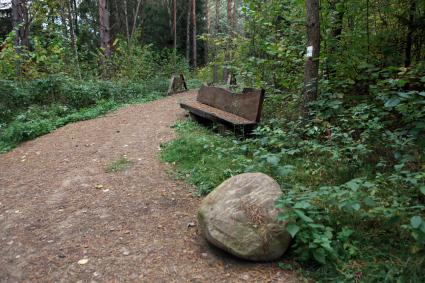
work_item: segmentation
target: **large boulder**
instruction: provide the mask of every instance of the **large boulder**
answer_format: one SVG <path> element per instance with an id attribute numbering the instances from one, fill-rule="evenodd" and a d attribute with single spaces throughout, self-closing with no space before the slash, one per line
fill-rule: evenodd
<path id="1" fill-rule="evenodd" d="M 203 200 L 197 216 L 203 233 L 208 241 L 214 245 L 240 258 L 255 261 L 270 261 L 281 257 L 288 247 L 291 239 L 289 234 L 286 230 L 286 223 L 277 223 L 277 217 L 278 211 L 275 206 L 275 201 L 281 197 L 282 192 L 277 182 L 270 177 L 262 173 L 245 173 L 231 178 L 222 183 Z"/>

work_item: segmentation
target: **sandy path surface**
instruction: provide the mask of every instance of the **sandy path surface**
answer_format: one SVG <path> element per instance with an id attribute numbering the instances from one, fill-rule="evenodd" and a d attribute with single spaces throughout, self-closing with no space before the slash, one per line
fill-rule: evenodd
<path id="1" fill-rule="evenodd" d="M 160 144 L 173 138 L 174 134 L 170 126 L 185 116 L 177 103 L 194 99 L 195 92 L 188 92 L 145 104 L 127 107 L 93 120 L 70 124 L 52 133 L 26 143 L 9 153 L 0 155 L 0 282 L 295 282 L 294 276 L 279 269 L 275 263 L 256 264 L 239 261 L 209 246 L 200 235 L 196 223 L 196 213 L 200 200 L 192 194 L 193 188 L 173 179 L 169 168 L 159 162 Z M 107 173 L 104 167 L 124 156 L 135 163 L 124 172 Z M 187 227 L 192 221 L 196 227 Z"/>

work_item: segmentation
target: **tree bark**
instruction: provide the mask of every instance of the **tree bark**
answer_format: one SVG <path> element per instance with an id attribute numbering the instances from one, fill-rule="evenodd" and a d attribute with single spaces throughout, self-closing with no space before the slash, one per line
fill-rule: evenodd
<path id="1" fill-rule="evenodd" d="M 233 0 L 233 6 L 232 10 L 233 8 L 232 19 L 233 19 L 232 24 L 232 28 L 233 32 L 236 32 L 237 30 L 237 23 L 238 15 L 237 11 L 238 7 L 238 0 Z"/>
<path id="2" fill-rule="evenodd" d="M 68 38 L 68 30 L 66 20 L 66 14 L 64 6 L 64 2 L 63 0 L 59 3 L 61 3 L 60 7 L 59 11 L 60 10 L 61 25 L 63 36 L 64 38 Z"/>
<path id="3" fill-rule="evenodd" d="M 186 59 L 189 64 L 190 62 L 190 50 L 191 46 L 190 35 L 190 31 L 191 13 L 191 0 L 188 0 L 187 5 L 187 13 L 186 32 Z"/>
<path id="4" fill-rule="evenodd" d="M 216 33 L 219 33 L 220 31 L 220 20 L 219 22 L 220 18 L 219 16 L 220 12 L 220 0 L 216 0 L 215 3 L 215 27 Z"/>
<path id="5" fill-rule="evenodd" d="M 228 33 L 229 37 L 233 37 L 233 18 L 232 5 L 233 1 L 231 0 L 227 0 L 227 19 Z M 225 65 L 228 65 L 230 58 L 229 52 L 230 52 L 229 42 L 227 42 L 231 39 L 227 39 L 224 57 Z M 228 81 L 228 78 L 230 74 L 229 70 L 227 67 L 223 67 L 223 81 L 226 82 Z"/>
<path id="6" fill-rule="evenodd" d="M 142 5 L 142 1 L 144 0 L 138 0 L 134 16 L 133 21 L 133 25 L 130 37 L 133 38 L 135 31 L 136 33 L 137 22 L 140 6 Z"/>
<path id="7" fill-rule="evenodd" d="M 21 41 L 22 28 L 23 20 L 22 9 L 22 5 L 21 0 L 12 0 L 12 26 L 16 33 L 15 37 L 14 38 L 14 47 L 17 54 L 21 54 L 22 52 L 21 47 L 22 39 Z M 15 67 L 15 71 L 18 77 L 20 75 L 22 71 L 20 62 L 16 62 Z"/>
<path id="8" fill-rule="evenodd" d="M 210 32 L 211 24 L 209 13 L 209 1 L 207 0 L 205 0 L 205 13 L 207 28 L 207 33 L 209 36 Z M 209 55 L 209 45 L 207 40 L 205 43 L 205 63 L 208 63 Z"/>
<path id="9" fill-rule="evenodd" d="M 338 55 L 339 55 L 338 51 L 340 44 L 343 27 L 344 11 L 338 10 L 338 4 L 342 3 L 342 0 L 330 0 L 329 3 L 330 7 L 330 11 L 332 14 L 331 24 L 332 22 L 331 33 L 332 39 L 329 45 L 329 49 L 327 50 L 329 53 L 327 57 L 326 64 L 324 68 L 326 72 L 329 76 L 334 76 L 336 72 L 335 63 L 338 59 Z M 325 45 L 325 51 L 327 48 L 325 43 Z"/>
<path id="10" fill-rule="evenodd" d="M 196 69 L 197 67 L 197 35 L 196 16 L 196 0 L 192 0 L 192 21 L 193 27 L 192 31 L 193 33 L 192 37 L 193 43 L 193 54 L 192 52 L 193 60 L 193 68 Z"/>
<path id="11" fill-rule="evenodd" d="M 72 3 L 73 9 L 74 25 L 75 35 L 78 36 L 79 34 L 78 16 L 78 12 L 76 0 L 73 0 Z"/>
<path id="12" fill-rule="evenodd" d="M 100 33 L 101 47 L 103 51 L 105 57 L 108 58 L 111 56 L 110 35 L 109 11 L 107 9 L 106 4 L 106 0 L 99 0 L 99 13 Z"/>
<path id="13" fill-rule="evenodd" d="M 177 0 L 173 0 L 173 48 L 175 53 L 176 53 L 177 47 Z"/>
<path id="14" fill-rule="evenodd" d="M 233 26 L 233 20 L 232 15 L 233 17 L 232 9 L 233 1 L 231 0 L 227 0 L 227 23 L 229 31 L 229 34 L 233 32 L 232 28 Z"/>
<path id="15" fill-rule="evenodd" d="M 19 48 L 23 46 L 28 48 L 28 32 L 26 31 L 27 17 L 26 4 L 24 0 L 12 0 L 12 25 L 16 32 L 16 35 L 14 41 L 15 48 Z"/>
<path id="16" fill-rule="evenodd" d="M 124 20 L 126 30 L 126 34 L 127 42 L 131 41 L 130 40 L 130 31 L 129 26 L 128 9 L 128 5 L 127 0 L 123 0 L 123 4 Z"/>
<path id="17" fill-rule="evenodd" d="M 71 42 L 72 47 L 74 54 L 75 60 L 74 64 L 75 62 L 77 69 L 79 78 L 81 79 L 81 74 L 79 66 L 79 56 L 77 42 L 76 37 L 76 33 L 74 24 L 76 21 L 75 22 L 72 16 L 76 14 L 73 11 L 73 3 L 69 0 L 68 1 L 67 5 L 68 9 L 68 20 L 70 28 Z"/>
<path id="18" fill-rule="evenodd" d="M 412 59 L 411 52 L 412 54 L 413 37 L 415 21 L 416 1 L 412 1 L 410 7 L 409 11 L 408 32 L 406 36 L 405 58 L 405 67 L 409 67 L 411 64 Z"/>
<path id="19" fill-rule="evenodd" d="M 318 85 L 319 59 L 320 51 L 320 29 L 319 6 L 319 0 L 306 0 L 307 16 L 307 58 L 305 66 L 304 83 L 304 91 L 302 109 L 302 113 L 304 118 L 308 118 L 310 113 L 309 104 L 317 99 Z"/>

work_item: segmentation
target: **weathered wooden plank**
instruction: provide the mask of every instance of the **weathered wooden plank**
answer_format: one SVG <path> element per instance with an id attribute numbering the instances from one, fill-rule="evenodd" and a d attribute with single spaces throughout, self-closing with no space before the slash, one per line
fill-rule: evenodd
<path id="1" fill-rule="evenodd" d="M 198 102 L 190 102 L 186 103 L 180 103 L 181 107 L 198 116 L 207 119 L 217 122 L 221 123 L 225 123 L 229 125 L 255 125 L 256 123 L 255 121 L 251 121 L 239 116 L 221 110 Z"/>
<path id="2" fill-rule="evenodd" d="M 260 121 L 262 106 L 264 98 L 264 90 L 248 89 L 244 89 L 242 94 L 233 93 L 230 91 L 220 87 L 202 86 L 198 93 L 197 100 L 199 102 L 219 109 L 258 123 Z"/>

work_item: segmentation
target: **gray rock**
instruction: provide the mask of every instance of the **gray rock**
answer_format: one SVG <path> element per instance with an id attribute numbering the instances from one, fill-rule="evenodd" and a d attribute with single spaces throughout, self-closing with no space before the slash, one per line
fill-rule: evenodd
<path id="1" fill-rule="evenodd" d="M 277 182 L 270 177 L 262 173 L 246 173 L 229 178 L 213 191 L 202 201 L 198 216 L 199 223 L 205 237 L 212 244 L 240 258 L 255 261 L 267 261 L 274 260 L 282 256 L 289 246 L 291 238 L 286 229 L 286 223 L 277 223 L 276 219 L 278 212 L 274 202 L 281 197 L 282 192 Z"/>

